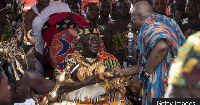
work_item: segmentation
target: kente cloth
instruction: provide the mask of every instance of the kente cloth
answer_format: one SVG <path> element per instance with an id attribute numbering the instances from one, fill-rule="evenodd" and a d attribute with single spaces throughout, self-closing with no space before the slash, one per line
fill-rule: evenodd
<path id="1" fill-rule="evenodd" d="M 139 65 L 137 76 L 139 84 L 143 87 L 144 90 L 142 102 L 142 105 L 151 105 L 152 103 L 152 98 L 163 98 L 167 89 L 168 85 L 167 80 L 168 82 L 168 74 L 171 65 L 172 59 L 176 57 L 179 48 L 185 41 L 185 37 L 184 37 L 182 32 L 177 24 L 174 20 L 169 18 L 166 16 L 158 14 L 151 14 L 145 21 L 145 22 L 142 26 L 140 32 L 140 34 L 137 40 L 138 47 L 138 67 Z M 156 68 L 152 73 L 148 79 L 145 74 L 145 66 L 148 61 L 148 59 L 151 50 L 154 46 L 160 39 L 165 39 L 168 44 L 168 51 L 166 55 L 162 61 Z"/>
<path id="2" fill-rule="evenodd" d="M 173 63 L 169 72 L 169 79 L 168 83 L 172 85 L 180 87 L 193 88 L 200 88 L 200 72 L 199 74 L 200 68 L 200 32 L 197 32 L 189 37 L 184 45 L 180 48 L 176 58 Z"/>
<path id="3" fill-rule="evenodd" d="M 49 6 L 45 7 L 41 12 L 42 13 L 38 13 L 38 10 L 35 3 L 31 8 L 32 8 L 32 9 L 37 15 L 34 19 L 32 23 L 32 28 L 31 37 L 32 35 L 37 42 L 36 45 L 36 47 L 39 53 L 43 55 L 44 44 L 43 43 L 41 33 L 42 27 L 43 25 L 48 19 L 51 14 L 63 12 L 71 12 L 70 8 L 69 8 L 68 4 L 63 3 L 59 1 L 50 1 L 50 2 Z M 36 60 L 36 72 L 37 70 L 40 74 L 44 76 L 44 70 L 42 66 L 42 63 L 38 60 Z"/>
<path id="4" fill-rule="evenodd" d="M 103 100 L 104 99 L 102 103 L 96 103 L 99 98 L 89 98 L 85 98 L 85 101 L 83 102 L 79 102 L 81 101 L 77 99 L 75 100 L 71 100 L 67 99 L 67 101 L 72 102 L 76 102 L 74 103 L 78 102 L 78 105 L 95 105 L 93 104 L 102 105 L 107 105 L 107 104 L 111 105 L 115 105 L 119 104 L 120 105 L 124 105 L 128 104 L 128 100 L 126 99 L 125 94 L 124 94 L 117 92 L 111 92 L 111 93 L 104 95 L 100 97 L 101 99 L 103 96 Z M 105 66 L 109 69 L 115 67 L 113 66 L 117 67 L 120 67 L 120 65 L 117 59 L 112 55 L 103 51 L 104 52 L 100 52 L 97 56 L 98 61 L 99 60 L 103 60 L 104 62 L 104 66 Z M 61 73 L 63 69 L 64 71 L 64 59 L 62 62 L 58 64 L 58 65 L 55 69 L 54 76 L 55 74 L 55 77 L 60 74 L 60 71 Z M 111 81 L 105 80 L 101 83 L 98 84 L 101 86 L 106 90 L 107 89 L 111 89 L 111 85 L 113 85 L 109 82 Z M 121 79 L 121 82 L 126 82 L 130 79 L 128 78 L 125 78 Z"/>

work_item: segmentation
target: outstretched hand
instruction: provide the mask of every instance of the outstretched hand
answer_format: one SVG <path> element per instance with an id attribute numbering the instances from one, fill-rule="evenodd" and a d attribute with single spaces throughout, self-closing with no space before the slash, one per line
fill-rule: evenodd
<path id="1" fill-rule="evenodd" d="M 114 74 L 114 77 L 120 77 L 118 78 L 123 77 L 123 70 L 119 67 L 116 67 L 106 70 L 106 72 L 110 72 L 110 73 Z"/>
<path id="2" fill-rule="evenodd" d="M 96 80 L 94 79 L 98 77 L 98 75 L 94 75 L 96 76 L 93 76 L 89 78 L 84 81 L 80 82 L 68 82 L 61 85 L 58 91 L 59 94 L 68 93 L 83 87 L 89 85 L 91 85 L 102 82 L 104 81 Z"/>

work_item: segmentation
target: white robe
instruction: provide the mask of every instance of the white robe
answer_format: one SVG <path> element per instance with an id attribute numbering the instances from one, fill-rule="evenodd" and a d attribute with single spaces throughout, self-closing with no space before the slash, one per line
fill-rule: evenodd
<path id="1" fill-rule="evenodd" d="M 38 10 L 35 3 L 31 8 L 32 8 L 32 9 L 37 15 L 34 19 L 32 23 L 32 30 L 31 34 L 37 42 L 36 45 L 36 47 L 39 53 L 43 55 L 43 53 L 44 45 L 41 33 L 42 29 L 42 28 L 44 24 L 49 18 L 49 16 L 55 13 L 66 12 L 71 12 L 70 8 L 69 8 L 68 4 L 60 2 L 61 1 L 50 1 L 49 6 L 45 7 L 41 12 L 42 13 L 38 13 Z M 36 60 L 36 71 L 37 71 L 42 75 L 44 75 L 44 71 L 42 65 L 42 63 L 40 61 Z"/>

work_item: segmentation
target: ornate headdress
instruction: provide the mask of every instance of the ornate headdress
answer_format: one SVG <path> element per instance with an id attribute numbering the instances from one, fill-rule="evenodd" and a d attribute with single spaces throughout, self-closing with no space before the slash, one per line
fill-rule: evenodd
<path id="1" fill-rule="evenodd" d="M 24 3 L 22 3 L 22 0 L 7 0 L 7 8 L 8 12 L 7 16 L 11 24 L 8 26 L 10 26 L 9 28 L 11 32 L 12 35 L 9 41 L 0 42 L 0 64 L 3 68 L 5 71 L 5 72 L 9 79 L 9 82 L 12 82 L 20 80 L 20 78 L 22 78 L 24 74 L 24 70 L 23 70 L 21 65 L 17 60 L 16 58 L 19 58 L 23 60 L 27 60 L 25 58 L 25 54 L 23 48 L 19 47 L 20 46 L 23 44 L 28 44 L 28 40 L 34 45 L 36 44 L 36 40 L 35 42 L 31 36 L 30 38 L 30 31 L 27 32 L 27 36 L 25 38 L 25 32 L 24 13 L 23 11 Z"/>
<path id="2" fill-rule="evenodd" d="M 87 26 L 83 26 L 81 29 L 77 27 L 77 38 L 78 40 L 84 37 L 85 36 L 92 34 L 97 34 L 101 37 L 102 37 L 104 36 L 100 35 L 100 33 L 98 29 L 94 28 L 92 29 L 91 27 Z"/>

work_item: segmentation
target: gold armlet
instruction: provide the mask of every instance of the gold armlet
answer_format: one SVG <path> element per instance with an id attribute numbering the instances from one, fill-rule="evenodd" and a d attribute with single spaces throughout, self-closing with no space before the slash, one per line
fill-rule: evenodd
<path id="1" fill-rule="evenodd" d="M 99 74 L 99 75 L 98 79 L 103 80 L 105 79 L 103 74 L 105 70 L 107 67 L 103 66 L 101 66 L 95 69 L 95 75 Z"/>
<path id="2" fill-rule="evenodd" d="M 77 74 L 77 78 L 81 81 L 84 81 L 86 78 L 86 72 L 87 68 L 85 67 L 80 67 L 78 70 Z"/>

